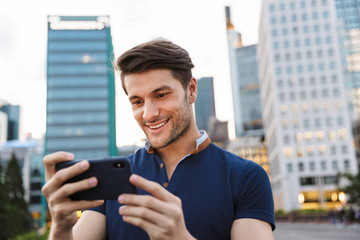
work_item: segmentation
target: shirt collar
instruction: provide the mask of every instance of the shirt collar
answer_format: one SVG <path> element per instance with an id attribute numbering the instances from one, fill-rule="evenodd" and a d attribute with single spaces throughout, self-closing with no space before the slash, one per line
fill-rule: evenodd
<path id="1" fill-rule="evenodd" d="M 202 135 L 197 139 L 196 140 L 196 147 L 191 153 L 191 155 L 195 154 L 201 151 L 207 147 L 211 142 L 211 141 L 207 134 L 205 130 L 199 130 L 199 133 Z M 155 151 L 151 146 L 151 145 L 149 141 L 146 141 L 145 146 L 145 148 L 149 154 L 151 154 L 155 153 Z"/>

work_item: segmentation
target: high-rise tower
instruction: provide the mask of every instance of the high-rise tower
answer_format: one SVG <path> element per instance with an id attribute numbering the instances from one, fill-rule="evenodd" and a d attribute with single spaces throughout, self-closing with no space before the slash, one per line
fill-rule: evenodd
<path id="1" fill-rule="evenodd" d="M 112 66 L 113 48 L 108 16 L 48 16 L 47 81 L 47 122 L 45 149 L 45 154 L 57 151 L 68 151 L 74 153 L 77 158 L 84 158 L 116 155 L 115 120 L 115 96 L 114 71 Z"/>
<path id="2" fill-rule="evenodd" d="M 215 106 L 214 95 L 213 78 L 211 77 L 205 77 L 198 79 L 198 92 L 197 99 L 195 103 L 195 108 L 196 122 L 199 129 L 209 131 L 209 121 L 212 117 L 215 118 Z"/>
<path id="3" fill-rule="evenodd" d="M 259 74 L 265 134 L 267 140 L 273 192 L 276 209 L 282 209 L 286 211 L 299 208 L 333 208 L 340 205 L 337 172 L 345 172 L 356 173 L 357 171 L 351 128 L 350 113 L 347 105 L 343 71 L 338 40 L 337 21 L 334 0 L 263 0 L 260 23 L 258 48 Z"/>

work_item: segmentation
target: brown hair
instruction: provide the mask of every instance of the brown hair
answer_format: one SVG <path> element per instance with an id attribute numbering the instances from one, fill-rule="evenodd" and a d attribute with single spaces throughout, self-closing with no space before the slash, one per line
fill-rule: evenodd
<path id="1" fill-rule="evenodd" d="M 120 74 L 123 89 L 127 95 L 127 91 L 125 87 L 124 78 L 127 74 L 140 73 L 153 69 L 169 69 L 172 73 L 173 77 L 179 80 L 184 88 L 185 90 L 192 77 L 191 70 L 194 66 L 187 51 L 172 42 L 163 40 L 156 40 L 141 44 L 123 53 L 116 61 L 116 68 L 121 71 L 121 76 Z"/>

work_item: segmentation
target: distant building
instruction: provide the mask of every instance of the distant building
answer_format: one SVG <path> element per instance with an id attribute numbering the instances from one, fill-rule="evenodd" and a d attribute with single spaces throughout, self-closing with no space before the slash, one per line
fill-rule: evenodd
<path id="1" fill-rule="evenodd" d="M 251 136 L 259 136 L 263 135 L 262 111 L 260 97 L 257 61 L 257 45 L 243 46 L 240 33 L 239 33 L 234 30 L 234 26 L 231 21 L 230 8 L 226 6 L 226 17 L 230 66 L 232 90 L 232 94 L 234 110 L 234 115 L 236 135 L 238 137 L 246 135 Z"/>
<path id="2" fill-rule="evenodd" d="M 341 54 L 342 52 L 344 66 L 345 80 L 345 84 L 348 94 L 351 98 L 354 112 L 354 118 L 360 118 L 360 46 L 360 0 L 335 0 L 337 14 L 341 31 L 341 35 L 340 39 L 343 44 Z"/>
<path id="3" fill-rule="evenodd" d="M 9 141 L 4 144 L 0 147 L 0 158 L 3 169 L 7 169 L 6 168 L 10 159 L 11 159 L 12 153 L 14 153 L 22 170 L 23 182 L 25 193 L 24 197 L 26 201 L 29 205 L 29 210 L 32 216 L 32 226 L 34 229 L 39 228 L 40 224 L 41 208 L 41 190 L 43 174 L 43 165 L 42 161 L 43 155 L 43 140 L 37 140 L 31 139 L 25 142 L 21 142 L 16 140 Z"/>
<path id="4" fill-rule="evenodd" d="M 264 142 L 264 140 L 263 136 L 243 136 L 232 141 L 227 145 L 226 149 L 231 152 L 245 159 L 251 160 L 257 163 L 261 166 L 262 166 L 269 176 L 270 178 L 270 170 L 268 161 L 268 157 L 267 148 Z"/>
<path id="5" fill-rule="evenodd" d="M 360 118 L 353 123 L 353 131 L 354 143 L 356 154 L 357 162 L 359 169 L 360 167 Z"/>
<path id="6" fill-rule="evenodd" d="M 0 145 L 1 145 L 7 141 L 7 125 L 8 123 L 7 114 L 3 112 L 0 112 Z"/>
<path id="7" fill-rule="evenodd" d="M 329 209 L 341 206 L 338 181 L 337 173 L 342 172 L 357 173 L 358 169 L 356 160 L 350 121 L 350 112 L 348 108 L 338 38 L 336 10 L 334 1 L 328 0 L 317 1 L 313 0 L 294 1 L 282 0 L 264 0 L 262 6 L 259 33 L 259 41 L 257 51 L 259 63 L 258 64 L 265 135 L 267 140 L 268 155 L 271 172 L 271 180 L 276 210 L 311 209 Z"/>
<path id="8" fill-rule="evenodd" d="M 0 103 L 0 112 L 3 112 L 7 114 L 7 141 L 14 140 L 19 140 L 20 126 L 21 128 L 20 121 L 20 106 L 18 105 L 13 105 L 5 103 Z"/>
<path id="9" fill-rule="evenodd" d="M 46 154 L 62 150 L 74 153 L 77 158 L 103 157 L 117 154 L 115 132 L 115 95 L 114 72 L 112 65 L 113 53 L 112 40 L 108 16 L 48 16 L 48 23 L 47 81 L 47 121 L 45 149 Z"/>
<path id="10" fill-rule="evenodd" d="M 208 134 L 212 142 L 220 147 L 225 148 L 228 143 L 229 139 L 228 134 L 228 121 L 221 121 L 215 118 L 215 116 L 212 116 L 209 120 L 209 125 Z"/>
<path id="11" fill-rule="evenodd" d="M 215 110 L 214 91 L 213 78 L 211 77 L 204 77 L 197 80 L 198 89 L 197 98 L 195 104 L 195 108 L 196 122 L 199 129 L 208 131 L 209 129 L 209 120 L 211 117 L 215 117 Z"/>

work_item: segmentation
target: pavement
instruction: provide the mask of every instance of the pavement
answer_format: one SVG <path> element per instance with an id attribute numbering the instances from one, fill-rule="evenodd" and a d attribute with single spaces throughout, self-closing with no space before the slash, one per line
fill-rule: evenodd
<path id="1" fill-rule="evenodd" d="M 360 240 L 360 224 L 347 225 L 343 225 L 339 224 L 336 225 L 320 223 L 321 224 L 313 223 L 288 223 L 278 222 L 276 224 L 276 228 L 274 232 L 273 232 L 275 240 L 330 240 Z"/>

